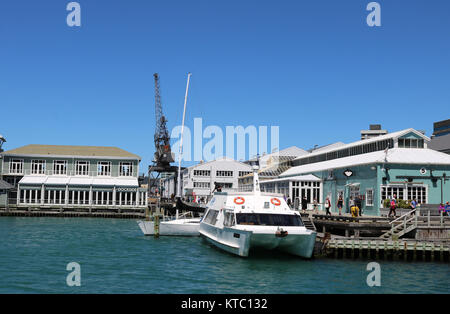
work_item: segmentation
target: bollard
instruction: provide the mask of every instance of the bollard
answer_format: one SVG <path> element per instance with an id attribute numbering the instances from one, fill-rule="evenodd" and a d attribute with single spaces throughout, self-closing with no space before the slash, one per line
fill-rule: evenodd
<path id="1" fill-rule="evenodd" d="M 146 207 L 145 212 L 145 219 L 146 221 L 150 221 L 149 209 L 150 208 Z"/>
<path id="2" fill-rule="evenodd" d="M 159 236 L 159 215 L 157 215 L 159 214 L 155 215 L 153 220 L 154 222 L 154 235 L 157 239 Z"/>

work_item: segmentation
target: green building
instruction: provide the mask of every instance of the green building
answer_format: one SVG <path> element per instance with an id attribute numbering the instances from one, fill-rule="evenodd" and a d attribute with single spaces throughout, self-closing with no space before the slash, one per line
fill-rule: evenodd
<path id="1" fill-rule="evenodd" d="M 117 147 L 42 145 L 33 144 L 2 152 L 0 162 L 0 171 L 2 179 L 14 186 L 14 190 L 10 193 L 10 201 L 14 200 L 16 207 L 59 208 L 77 208 L 140 209 L 144 209 L 147 205 L 147 190 L 138 186 L 138 178 L 140 157 Z"/>
<path id="2" fill-rule="evenodd" d="M 339 194 L 344 197 L 344 212 L 348 210 L 350 199 L 362 199 L 361 206 L 364 214 L 379 216 L 384 212 L 384 202 L 395 195 L 400 200 L 410 201 L 415 198 L 420 204 L 437 204 L 450 201 L 450 155 L 427 148 L 430 138 L 412 128 L 375 137 L 315 152 L 301 156 L 294 160 L 290 169 L 284 172 L 276 179 L 261 182 L 261 187 L 266 191 L 282 192 L 293 201 L 306 197 L 310 206 L 316 199 L 319 204 L 324 204 L 326 197 L 330 198 L 332 206 L 332 211 L 337 212 L 336 204 Z"/>

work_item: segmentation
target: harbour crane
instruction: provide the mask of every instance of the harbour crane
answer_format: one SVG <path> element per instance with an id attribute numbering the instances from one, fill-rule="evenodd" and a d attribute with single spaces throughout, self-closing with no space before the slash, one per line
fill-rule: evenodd
<path id="1" fill-rule="evenodd" d="M 153 171 L 158 173 L 165 172 L 169 172 L 174 169 L 169 165 L 175 161 L 171 151 L 170 142 L 170 137 L 167 128 L 167 120 L 162 111 L 162 106 L 160 92 L 159 76 L 158 73 L 154 73 L 155 87 L 155 115 L 156 127 L 154 137 L 155 151 L 153 163 Z"/>
<path id="2" fill-rule="evenodd" d="M 156 127 L 154 137 L 155 150 L 153 162 L 149 167 L 149 182 L 148 186 L 149 190 L 149 195 L 156 195 L 155 191 L 159 191 L 158 206 L 160 208 L 162 195 L 161 176 L 162 173 L 177 173 L 177 178 L 175 183 L 176 187 L 177 204 L 181 201 L 181 172 L 184 168 L 181 167 L 183 133 L 186 110 L 186 106 L 189 84 L 191 73 L 188 73 L 187 83 L 184 104 L 182 127 L 179 151 L 178 167 L 170 164 L 174 162 L 174 157 L 171 150 L 169 133 L 167 129 L 167 120 L 164 115 L 162 109 L 162 105 L 160 91 L 159 76 L 156 72 L 154 75 L 155 83 L 155 115 Z M 156 173 L 156 176 L 152 176 Z"/>

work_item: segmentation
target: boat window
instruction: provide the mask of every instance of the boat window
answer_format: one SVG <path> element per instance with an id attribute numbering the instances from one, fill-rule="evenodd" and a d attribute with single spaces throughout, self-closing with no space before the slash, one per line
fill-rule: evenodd
<path id="1" fill-rule="evenodd" d="M 246 225 L 254 225 L 277 226 L 304 226 L 300 216 L 296 215 L 274 214 L 236 214 L 237 224 Z"/>
<path id="2" fill-rule="evenodd" d="M 215 225 L 215 224 L 217 220 L 218 210 L 209 210 L 206 216 L 203 220 L 203 222 L 213 225 Z"/>
<path id="3" fill-rule="evenodd" d="M 232 212 L 225 212 L 224 217 L 224 226 L 225 226 L 229 227 L 234 225 L 235 224 L 234 213 Z"/>
<path id="4" fill-rule="evenodd" d="M 269 208 L 270 206 L 269 202 L 264 202 L 264 208 Z"/>

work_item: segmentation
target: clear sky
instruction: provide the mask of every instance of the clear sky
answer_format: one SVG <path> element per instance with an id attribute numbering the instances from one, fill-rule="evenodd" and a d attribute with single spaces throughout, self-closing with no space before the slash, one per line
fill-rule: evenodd
<path id="1" fill-rule="evenodd" d="M 369 27 L 366 22 L 368 0 L 279 0 L 275 1 L 231 0 L 154 1 L 150 0 L 81 0 L 81 27 L 69 27 L 66 23 L 68 0 L 25 1 L 21 0 L 0 0 L 0 131 L 6 138 L 5 150 L 28 144 L 48 144 L 118 146 L 142 157 L 141 171 L 151 162 L 154 150 L 153 137 L 155 127 L 153 73 L 160 73 L 163 110 L 168 119 L 169 131 L 181 122 L 187 72 L 192 72 L 186 124 L 193 129 L 193 118 L 202 117 L 203 125 L 232 126 L 280 126 L 280 148 L 295 145 L 305 149 L 338 141 L 349 142 L 359 140 L 359 131 L 377 122 L 390 132 L 412 127 L 431 135 L 433 122 L 450 118 L 450 0 L 378 1 L 381 6 L 381 27 Z"/>

